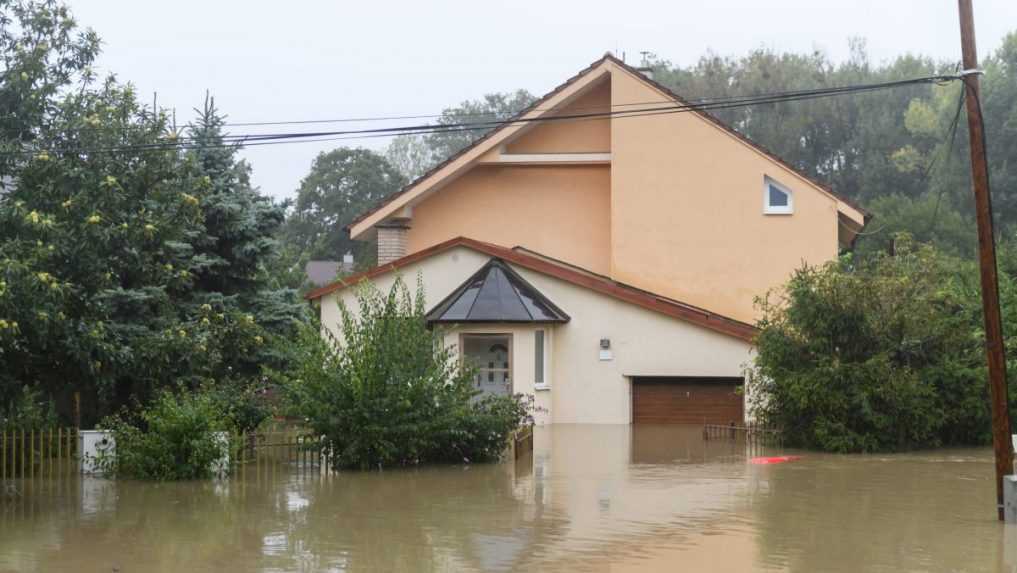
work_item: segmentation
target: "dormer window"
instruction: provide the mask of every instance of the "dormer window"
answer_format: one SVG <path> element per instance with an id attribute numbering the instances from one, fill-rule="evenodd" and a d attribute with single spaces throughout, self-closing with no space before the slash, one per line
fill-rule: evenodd
<path id="1" fill-rule="evenodd" d="M 764 198 L 764 214 L 793 214 L 793 196 L 791 191 L 786 187 L 767 177 L 764 177 L 763 200 Z"/>

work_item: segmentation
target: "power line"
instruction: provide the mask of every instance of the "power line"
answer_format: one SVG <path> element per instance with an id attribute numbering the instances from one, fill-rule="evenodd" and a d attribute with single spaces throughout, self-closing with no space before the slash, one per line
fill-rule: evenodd
<path id="1" fill-rule="evenodd" d="M 528 118 L 520 116 L 533 110 L 527 110 L 508 120 L 415 125 L 365 129 L 307 132 L 225 135 L 220 144 L 196 143 L 194 137 L 178 136 L 165 142 L 89 149 L 71 147 L 0 152 L 0 155 L 36 154 L 43 151 L 55 153 L 94 153 L 136 151 L 154 151 L 278 144 L 300 141 L 322 141 L 417 134 L 466 132 L 493 129 L 501 126 L 558 121 L 576 121 L 609 118 L 641 117 L 695 111 L 702 112 L 768 104 L 807 100 L 844 94 L 865 92 L 926 83 L 943 83 L 960 79 L 959 75 L 937 75 L 887 82 L 781 92 L 751 96 L 729 96 L 711 99 L 702 103 L 657 102 L 650 107 L 587 113 L 575 113 Z"/>

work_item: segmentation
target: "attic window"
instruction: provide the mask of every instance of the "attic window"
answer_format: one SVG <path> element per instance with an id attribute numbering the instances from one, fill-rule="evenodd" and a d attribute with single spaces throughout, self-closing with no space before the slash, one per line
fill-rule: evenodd
<path id="1" fill-rule="evenodd" d="M 793 198 L 792 193 L 789 189 L 769 178 L 765 176 L 763 189 L 764 211 L 765 214 L 793 214 Z"/>

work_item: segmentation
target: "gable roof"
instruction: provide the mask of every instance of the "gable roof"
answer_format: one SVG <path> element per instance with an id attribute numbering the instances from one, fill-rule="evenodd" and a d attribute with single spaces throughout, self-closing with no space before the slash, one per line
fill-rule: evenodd
<path id="1" fill-rule="evenodd" d="M 453 154 L 418 177 L 396 192 L 389 195 L 376 205 L 359 215 L 344 228 L 353 236 L 358 235 L 367 229 L 362 229 L 355 234 L 356 227 L 380 211 L 387 210 L 395 201 L 416 190 L 426 190 L 429 186 L 424 184 L 468 154 L 479 154 L 495 147 L 503 140 L 525 127 L 532 118 L 527 116 L 539 117 L 553 111 L 553 109 L 539 109 L 544 105 L 559 99 L 570 90 L 582 83 L 584 88 L 593 78 L 591 74 L 598 70 L 606 70 L 603 64 L 610 63 L 627 72 L 680 105 L 687 106 L 692 105 L 669 88 L 645 75 L 609 52 L 495 128 L 489 131 L 461 150 Z M 708 112 L 695 109 L 694 113 L 742 142 L 799 177 L 807 183 L 862 214 L 864 224 L 870 217 L 870 213 L 853 201 L 839 195 L 826 184 L 805 173 Z M 468 168 L 472 161 L 459 166 L 457 171 Z"/>
<path id="2" fill-rule="evenodd" d="M 432 246 L 370 270 L 338 280 L 330 285 L 310 291 L 304 297 L 309 300 L 317 299 L 458 247 L 465 247 L 501 260 L 517 267 L 527 269 L 655 312 L 686 321 L 705 328 L 746 341 L 751 342 L 758 331 L 754 326 L 689 304 L 625 284 L 570 264 L 564 264 L 538 254 L 518 248 L 512 249 L 463 237 L 457 237 Z"/>
<path id="3" fill-rule="evenodd" d="M 570 321 L 570 317 L 556 305 L 499 258 L 493 258 L 429 312 L 426 317 L 429 323 L 466 323 L 473 322 L 490 323 L 494 322 L 509 323 L 562 323 Z"/>

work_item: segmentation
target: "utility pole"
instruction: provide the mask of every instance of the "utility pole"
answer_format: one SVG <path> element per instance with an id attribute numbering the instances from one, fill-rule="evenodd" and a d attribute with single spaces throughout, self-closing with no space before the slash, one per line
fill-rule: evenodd
<path id="1" fill-rule="evenodd" d="M 1003 499 L 1003 476 L 1013 472 L 1012 460 L 1013 455 L 1007 397 L 1006 367 L 999 299 L 998 282 L 988 168 L 985 146 L 984 125 L 980 101 L 979 77 L 972 4 L 972 0 L 958 0 L 962 50 L 963 77 L 970 143 L 972 181 L 976 211 L 982 296 L 992 411 L 992 429 L 995 464 L 998 518 L 1004 520 Z"/>

